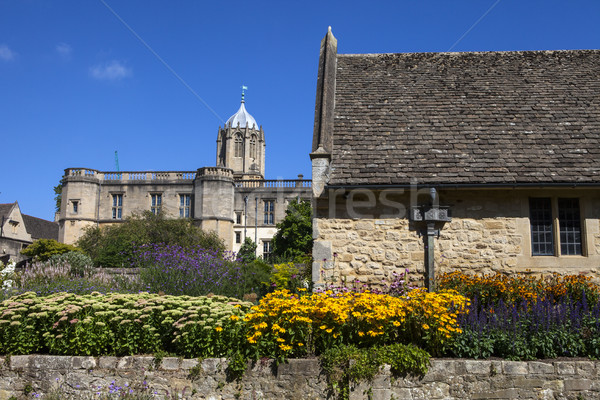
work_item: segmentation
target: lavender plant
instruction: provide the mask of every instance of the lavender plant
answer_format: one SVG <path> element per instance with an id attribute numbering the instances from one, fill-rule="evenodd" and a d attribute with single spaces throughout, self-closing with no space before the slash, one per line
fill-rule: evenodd
<path id="1" fill-rule="evenodd" d="M 110 274 L 100 268 L 78 268 L 74 268 L 72 264 L 65 260 L 53 260 L 55 261 L 39 262 L 29 265 L 19 274 L 16 293 L 33 292 L 41 296 L 62 292 L 85 294 L 95 292 L 106 293 L 110 292 L 135 293 L 139 291 L 139 285 L 135 276 L 122 274 Z"/>
<path id="2" fill-rule="evenodd" d="M 204 249 L 198 247 L 186 248 L 176 245 L 151 244 L 140 246 L 135 250 L 132 260 L 132 266 L 140 268 L 140 279 L 145 290 L 156 293 L 160 292 L 172 295 L 179 295 L 200 296 L 210 294 L 216 294 L 241 298 L 245 291 L 245 283 L 248 277 L 243 274 L 242 265 L 234 259 L 232 254 L 222 254 L 218 252 Z"/>
<path id="3" fill-rule="evenodd" d="M 600 302 L 588 304 L 585 292 L 582 297 L 573 300 L 567 297 L 556 299 L 549 297 L 532 302 L 506 303 L 500 300 L 496 306 L 483 307 L 476 297 L 472 300 L 468 314 L 461 314 L 459 321 L 463 333 L 457 337 L 452 347 L 452 355 L 460 357 L 481 358 L 495 356 L 511 359 L 527 359 L 565 357 L 592 357 L 596 358 L 600 356 Z"/>

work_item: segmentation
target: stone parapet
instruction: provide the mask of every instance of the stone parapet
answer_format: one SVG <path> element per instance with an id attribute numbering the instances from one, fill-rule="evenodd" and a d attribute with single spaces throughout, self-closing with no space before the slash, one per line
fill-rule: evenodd
<path id="1" fill-rule="evenodd" d="M 328 399 L 327 383 L 317 359 L 294 359 L 278 366 L 270 359 L 251 364 L 240 381 L 229 381 L 226 373 L 227 359 L 183 359 L 171 357 L 157 358 L 150 356 L 122 357 L 83 357 L 26 355 L 24 356 L 0 357 L 0 400 L 21 395 L 26 387 L 40 394 L 48 393 L 59 384 L 65 393 L 78 393 L 89 396 L 111 385 L 136 388 L 145 382 L 158 399 L 286 399 Z M 375 400 L 402 399 L 568 399 L 573 398 L 600 399 L 600 361 L 577 360 L 521 362 L 494 360 L 432 359 L 428 373 L 422 377 L 391 377 L 389 366 L 384 367 L 372 382 L 362 382 L 351 386 L 350 400 L 371 399 Z"/>

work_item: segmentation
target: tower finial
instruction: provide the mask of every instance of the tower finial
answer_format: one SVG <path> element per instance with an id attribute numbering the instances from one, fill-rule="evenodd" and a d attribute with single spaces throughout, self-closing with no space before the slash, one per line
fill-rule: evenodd
<path id="1" fill-rule="evenodd" d="M 245 99 L 245 92 L 243 91 L 248 90 L 248 87 L 244 85 L 242 85 L 241 88 L 242 89 L 241 102 L 243 103 L 245 102 L 244 97 Z"/>

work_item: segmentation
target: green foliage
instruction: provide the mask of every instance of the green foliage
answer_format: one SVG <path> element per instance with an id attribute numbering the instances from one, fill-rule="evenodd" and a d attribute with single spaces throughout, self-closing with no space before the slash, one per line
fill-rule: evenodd
<path id="1" fill-rule="evenodd" d="M 273 256 L 281 259 L 292 260 L 296 257 L 306 255 L 312 253 L 312 208 L 310 202 L 304 201 L 292 200 L 289 204 L 287 209 L 285 218 L 277 225 L 277 232 L 273 238 Z"/>
<path id="2" fill-rule="evenodd" d="M 259 299 L 269 291 L 268 283 L 272 272 L 272 266 L 261 259 L 256 259 L 249 263 L 243 263 L 241 269 L 243 278 L 239 284 L 243 286 L 243 293 L 248 295 L 252 294 L 256 295 L 255 300 Z"/>
<path id="3" fill-rule="evenodd" d="M 131 294 L 101 294 L 96 292 L 88 295 L 79 295 L 63 293 L 40 297 L 30 292 L 14 297 L 0 305 L 0 354 L 20 354 L 47 353 L 61 355 L 130 355 L 162 352 L 190 358 L 201 357 L 224 357 L 231 353 L 231 344 L 240 342 L 242 319 L 250 304 L 222 296 L 203 297 L 175 296 L 161 296 L 147 293 Z"/>
<path id="4" fill-rule="evenodd" d="M 81 252 L 82 250 L 74 246 L 61 243 L 53 239 L 38 239 L 26 248 L 21 251 L 21 254 L 32 258 L 37 261 L 46 261 L 52 256 L 75 251 L 76 252 Z"/>
<path id="5" fill-rule="evenodd" d="M 93 264 L 91 257 L 79 251 L 73 251 L 65 253 L 52 255 L 48 260 L 49 263 L 54 264 L 68 264 L 71 268 L 71 275 L 83 277 L 85 274 L 85 272 L 92 268 Z"/>
<path id="6" fill-rule="evenodd" d="M 306 264 L 296 264 L 293 262 L 287 262 L 273 265 L 273 271 L 270 277 L 271 284 L 274 288 L 281 289 L 287 289 L 294 293 L 298 293 L 298 288 L 308 289 L 312 283 L 311 280 L 311 269 L 306 267 Z"/>
<path id="7" fill-rule="evenodd" d="M 226 371 L 227 380 L 230 382 L 236 380 L 241 380 L 248 367 L 248 359 L 238 351 L 230 356 L 228 360 L 228 365 Z"/>
<path id="8" fill-rule="evenodd" d="M 92 292 L 131 292 L 138 293 L 140 288 L 135 276 L 122 274 L 110 274 L 99 268 L 83 267 L 85 268 L 73 267 L 67 262 L 54 262 L 50 261 L 42 263 L 33 263 L 20 273 L 17 280 L 18 284 L 14 289 L 17 293 L 34 292 L 38 295 L 49 295 L 55 293 L 64 292 L 80 294 L 88 294 Z"/>
<path id="9" fill-rule="evenodd" d="M 256 258 L 256 250 L 257 246 L 251 238 L 247 237 L 246 236 L 245 240 L 237 254 L 237 258 L 241 261 L 246 263 L 254 261 Z"/>
<path id="10" fill-rule="evenodd" d="M 136 246 L 148 244 L 178 245 L 182 247 L 200 247 L 208 250 L 223 251 L 225 247 L 223 242 L 216 233 L 203 231 L 200 227 L 195 226 L 190 219 L 167 219 L 161 214 L 155 215 L 147 210 L 141 215 L 136 215 L 126 218 L 124 222 L 100 228 L 96 227 L 89 227 L 77 243 L 92 259 L 95 266 L 112 267 L 130 267 L 129 262 Z"/>
<path id="11" fill-rule="evenodd" d="M 349 398 L 349 387 L 351 383 L 357 383 L 361 381 L 371 381 L 385 363 L 390 365 L 392 374 L 396 376 L 411 374 L 424 377 L 428 369 L 430 362 L 430 354 L 412 344 L 406 345 L 399 343 L 385 346 L 375 346 L 367 348 L 359 348 L 352 345 L 334 347 L 326 350 L 320 357 L 321 365 L 327 376 L 330 391 L 337 394 L 339 398 L 345 399 Z"/>
<path id="12" fill-rule="evenodd" d="M 53 189 L 55 196 L 54 198 L 55 202 L 55 209 L 56 213 L 61 211 L 62 193 L 63 181 L 61 180 L 58 185 L 53 188 Z"/>

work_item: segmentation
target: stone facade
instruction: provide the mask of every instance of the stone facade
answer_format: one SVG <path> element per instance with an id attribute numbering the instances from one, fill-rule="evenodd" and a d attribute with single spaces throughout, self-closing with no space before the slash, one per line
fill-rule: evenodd
<path id="1" fill-rule="evenodd" d="M 312 162 L 314 219 L 313 280 L 317 283 L 347 283 L 355 279 L 376 283 L 407 267 L 415 280 L 421 280 L 427 264 L 425 286 L 431 287 L 432 269 L 438 272 L 460 269 L 471 272 L 587 273 L 600 280 L 600 110 L 598 100 L 600 50 L 387 54 L 337 54 L 337 41 L 330 29 L 321 42 L 311 158 Z M 430 211 L 427 223 L 424 210 Z"/>
<path id="2" fill-rule="evenodd" d="M 81 357 L 26 355 L 22 356 L 0 357 L 0 400 L 7 400 L 12 396 L 19 396 L 27 386 L 39 394 L 47 393 L 58 385 L 67 393 L 93 394 L 100 388 L 106 388 L 114 381 L 115 385 L 135 387 L 145 381 L 151 389 L 157 393 L 157 399 L 169 400 L 177 397 L 183 400 L 209 399 L 213 400 L 230 399 L 326 399 L 332 397 L 328 395 L 326 378 L 322 373 L 318 359 L 293 359 L 286 363 L 276 366 L 272 360 L 261 361 L 249 367 L 241 381 L 229 381 L 226 375 L 227 359 L 212 359 L 196 360 L 172 358 L 156 359 L 152 357 Z M 372 382 L 362 382 L 351 386 L 350 400 L 433 399 L 453 400 L 458 399 L 600 399 L 600 362 L 571 360 L 561 361 L 546 360 L 525 362 L 489 360 L 432 359 L 428 373 L 422 377 L 392 377 L 388 367 L 384 367 Z"/>
<path id="3" fill-rule="evenodd" d="M 535 274 L 560 273 L 589 275 L 600 283 L 600 192 L 596 190 L 523 190 L 446 190 L 440 192 L 440 203 L 449 205 L 453 219 L 443 227 L 434 242 L 436 273 L 460 270 L 467 272 L 492 273 L 529 272 Z M 391 277 L 393 272 L 401 272 L 408 268 L 411 281 L 422 282 L 424 271 L 424 242 L 406 215 L 407 210 L 421 201 L 409 191 L 368 191 L 373 202 L 367 202 L 364 189 L 359 195 L 339 190 L 332 192 L 316 201 L 317 214 L 314 220 L 314 235 L 315 241 L 313 278 L 316 283 L 348 283 L 358 280 L 362 282 L 378 283 Z M 579 256 L 532 256 L 529 214 L 529 198 L 540 196 L 550 198 L 569 196 L 579 199 L 582 211 L 583 241 L 583 254 Z"/>
<path id="4" fill-rule="evenodd" d="M 36 239 L 58 239 L 58 224 L 38 218 L 27 215 L 22 213 L 18 202 L 6 204 L 0 204 L 0 261 L 6 264 L 10 261 L 14 261 L 18 263 L 28 258 L 19 253 Z"/>
<path id="5" fill-rule="evenodd" d="M 61 209 L 57 219 L 60 226 L 59 240 L 65 243 L 75 243 L 87 226 L 101 226 L 119 223 L 129 215 L 140 214 L 145 211 L 160 212 L 171 218 L 190 218 L 203 229 L 217 232 L 229 250 L 238 251 L 247 236 L 256 242 L 258 257 L 271 250 L 270 242 L 276 231 L 275 226 L 284 217 L 288 202 L 295 198 L 310 200 L 310 180 L 304 180 L 301 174 L 298 179 L 282 180 L 264 180 L 265 160 L 265 138 L 263 130 L 246 110 L 243 101 L 239 111 L 230 118 L 223 128 L 219 127 L 217 139 L 217 166 L 201 168 L 195 171 L 102 171 L 86 168 L 68 168 L 64 172 Z"/>

